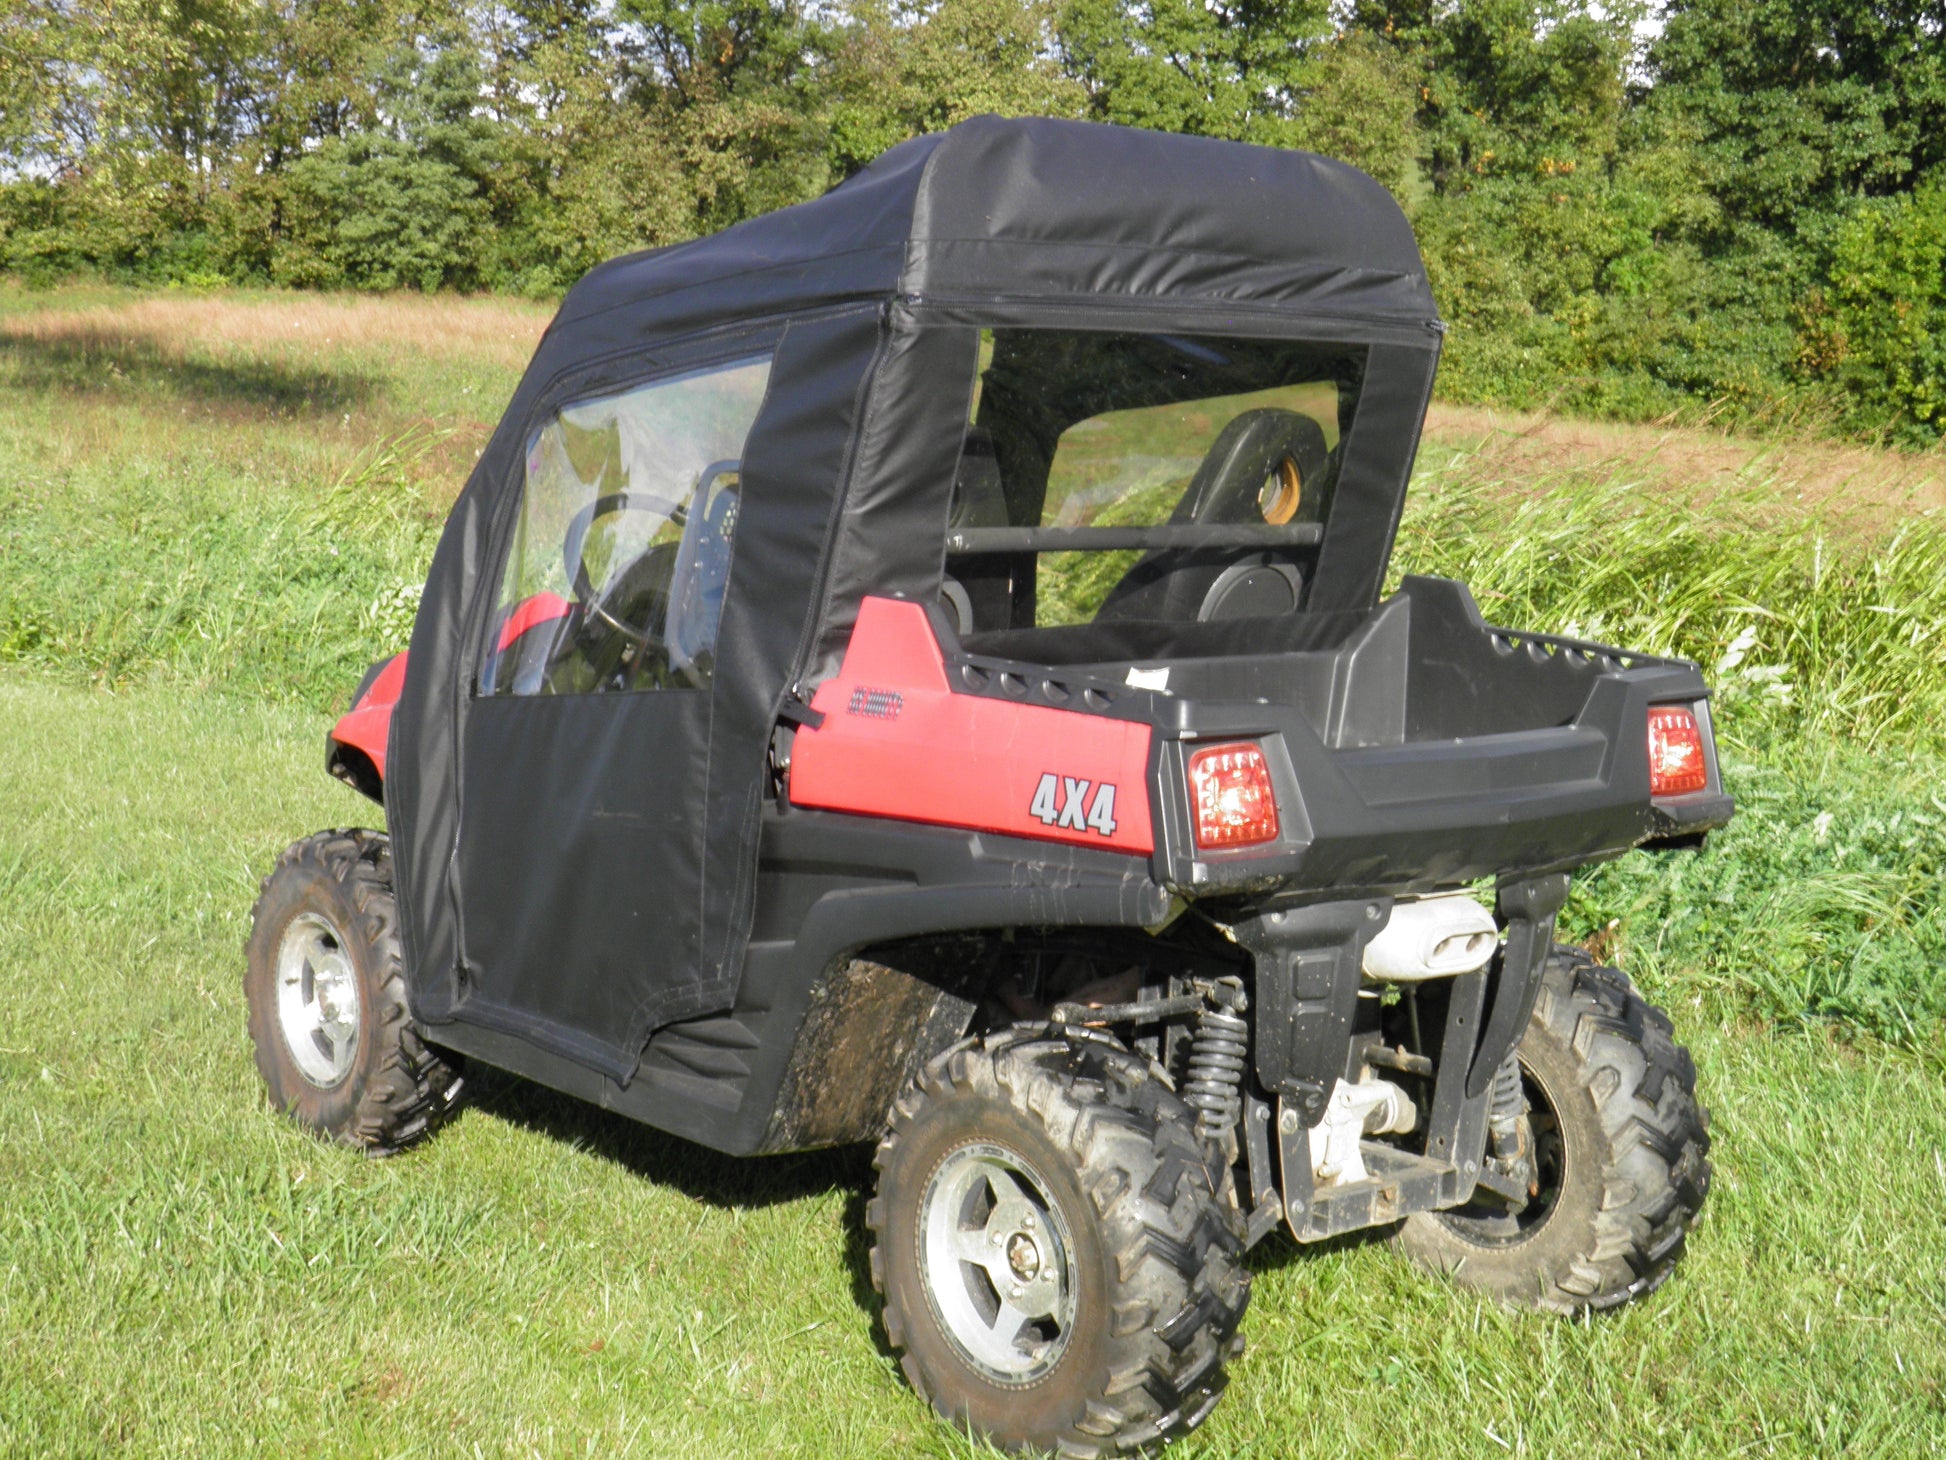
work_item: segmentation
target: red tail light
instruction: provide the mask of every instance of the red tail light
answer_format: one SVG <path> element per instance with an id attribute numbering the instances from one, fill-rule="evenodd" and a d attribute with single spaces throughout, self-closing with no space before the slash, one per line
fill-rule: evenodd
<path id="1" fill-rule="evenodd" d="M 1657 706 L 1649 709 L 1647 736 L 1652 796 L 1674 796 L 1703 790 L 1707 783 L 1707 767 L 1700 729 L 1694 713 L 1686 706 Z"/>
<path id="2" fill-rule="evenodd" d="M 1195 813 L 1195 839 L 1199 848 L 1214 849 L 1251 845 L 1276 839 L 1280 829 L 1276 803 L 1265 758 L 1256 743 L 1214 745 L 1194 751 L 1189 760 L 1188 772 Z"/>

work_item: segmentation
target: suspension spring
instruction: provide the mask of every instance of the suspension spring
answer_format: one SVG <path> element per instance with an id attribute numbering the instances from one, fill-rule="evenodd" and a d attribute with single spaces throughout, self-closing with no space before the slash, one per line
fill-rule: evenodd
<path id="1" fill-rule="evenodd" d="M 1517 1054 L 1510 1050 L 1497 1070 L 1490 1089 L 1488 1124 L 1492 1154 L 1502 1159 L 1511 1159 L 1519 1153 L 1519 1120 L 1528 1112 Z"/>
<path id="2" fill-rule="evenodd" d="M 1242 1079 L 1248 1064 L 1248 1021 L 1232 1012 L 1211 1007 L 1201 1011 L 1192 1040 L 1182 1098 L 1198 1114 L 1197 1131 L 1203 1140 L 1219 1143 L 1236 1128 L 1242 1112 Z"/>

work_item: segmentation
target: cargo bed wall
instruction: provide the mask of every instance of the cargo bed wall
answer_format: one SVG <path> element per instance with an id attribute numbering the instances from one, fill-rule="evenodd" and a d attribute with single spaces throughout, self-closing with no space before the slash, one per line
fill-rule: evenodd
<path id="1" fill-rule="evenodd" d="M 1402 582 L 1398 597 L 1411 607 L 1411 652 L 1407 661 L 1405 739 L 1411 741 L 1479 736 L 1567 725 L 1579 715 L 1601 677 L 1628 669 L 1673 665 L 1671 661 L 1549 635 L 1488 627 L 1465 586 L 1448 580 L 1410 576 Z"/>
<path id="2" fill-rule="evenodd" d="M 1450 580 L 1408 576 L 1395 595 L 1364 616 L 1334 615 L 1331 635 L 1307 635 L 1303 646 L 1287 652 L 1168 660 L 1170 691 L 1179 697 L 1209 703 L 1264 702 L 1295 707 L 1327 748 L 1351 749 L 1496 735 L 1572 724 L 1603 674 L 1662 661 L 1550 636 L 1488 627 L 1466 587 Z"/>

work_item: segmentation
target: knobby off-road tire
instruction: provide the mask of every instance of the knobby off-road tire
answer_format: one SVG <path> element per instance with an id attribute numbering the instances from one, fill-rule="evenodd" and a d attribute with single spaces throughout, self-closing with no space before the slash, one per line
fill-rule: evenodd
<path id="1" fill-rule="evenodd" d="M 1414 1261 L 1514 1305 L 1561 1313 L 1608 1309 L 1654 1291 L 1674 1269 L 1706 1197 L 1710 1179 L 1708 1117 L 1696 1098 L 1694 1064 L 1663 1011 L 1643 1000 L 1620 971 L 1598 965 L 1577 949 L 1556 947 L 1547 961 L 1533 1017 L 1518 1047 L 1539 1194 L 1517 1217 L 1487 1199 L 1453 1211 L 1414 1215 L 1403 1224 L 1395 1241 Z"/>
<path id="2" fill-rule="evenodd" d="M 393 1154 L 425 1138 L 454 1108 L 462 1086 L 456 1068 L 422 1042 L 409 1024 L 400 938 L 387 836 L 367 830 L 341 829 L 316 834 L 292 845 L 262 882 L 246 950 L 245 988 L 249 1031 L 271 1104 L 322 1135 L 377 1155 Z"/>
<path id="3" fill-rule="evenodd" d="M 1250 1294 L 1226 1166 L 1196 1137 L 1194 1117 L 1151 1066 L 1109 1039 L 1024 1027 L 958 1047 L 933 1062 L 894 1106 L 890 1129 L 876 1152 L 877 1191 L 868 1208 L 873 1282 L 883 1297 L 885 1330 L 913 1387 L 957 1428 L 972 1428 L 1003 1448 L 1090 1457 L 1137 1451 L 1195 1429 L 1212 1409 L 1225 1383 L 1224 1364 L 1243 1347 L 1237 1330 Z M 1030 1320 L 1013 1335 L 1009 1301 Z"/>

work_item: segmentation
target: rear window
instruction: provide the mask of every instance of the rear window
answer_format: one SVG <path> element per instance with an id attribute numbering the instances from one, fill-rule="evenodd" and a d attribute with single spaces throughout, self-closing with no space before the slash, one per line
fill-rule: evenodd
<path id="1" fill-rule="evenodd" d="M 945 599 L 963 634 L 1131 621 L 1197 621 L 1288 614 L 1300 607 L 1335 488 L 1341 440 L 1363 372 L 1362 349 L 1276 341 L 1038 330 L 999 330 L 984 337 L 979 380 L 951 505 Z"/>

